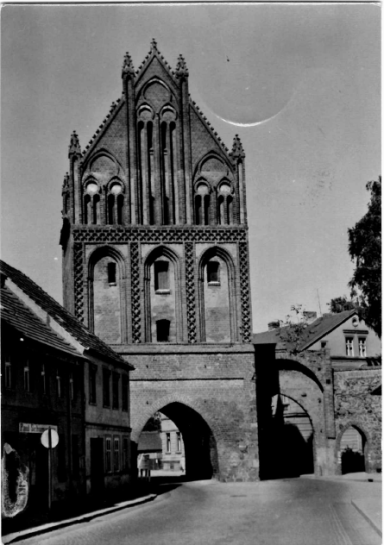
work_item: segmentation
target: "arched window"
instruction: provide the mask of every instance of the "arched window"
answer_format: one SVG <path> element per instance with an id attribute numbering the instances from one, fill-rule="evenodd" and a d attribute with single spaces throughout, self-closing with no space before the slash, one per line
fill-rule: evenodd
<path id="1" fill-rule="evenodd" d="M 122 185 L 118 182 L 113 182 L 110 186 L 108 190 L 107 203 L 107 223 L 111 225 L 123 223 L 124 200 L 123 189 Z"/>
<path id="2" fill-rule="evenodd" d="M 232 192 L 232 188 L 228 181 L 223 181 L 220 185 L 218 189 L 218 223 L 221 225 L 227 225 L 233 223 L 233 209 L 232 205 L 233 201 Z"/>
<path id="3" fill-rule="evenodd" d="M 199 183 L 196 189 L 195 200 L 195 220 L 197 225 L 209 225 L 209 217 L 210 201 L 209 188 L 206 183 Z"/>
<path id="4" fill-rule="evenodd" d="M 94 224 L 100 224 L 100 204 L 99 187 L 97 183 L 93 181 L 87 183 L 85 188 L 84 207 L 84 223 L 89 225 Z"/>

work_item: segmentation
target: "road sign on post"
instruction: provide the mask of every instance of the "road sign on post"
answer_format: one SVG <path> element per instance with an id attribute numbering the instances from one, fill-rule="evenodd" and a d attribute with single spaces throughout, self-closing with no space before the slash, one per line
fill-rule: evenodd
<path id="1" fill-rule="evenodd" d="M 52 496 L 52 478 L 51 455 L 51 450 L 56 447 L 59 441 L 59 437 L 57 431 L 50 427 L 42 433 L 41 438 L 41 442 L 44 447 L 48 449 L 48 509 L 51 510 Z"/>

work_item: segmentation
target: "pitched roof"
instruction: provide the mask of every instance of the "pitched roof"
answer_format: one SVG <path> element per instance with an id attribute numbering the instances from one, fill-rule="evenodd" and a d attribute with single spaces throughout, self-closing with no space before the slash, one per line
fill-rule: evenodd
<path id="1" fill-rule="evenodd" d="M 85 350 L 91 350 L 103 357 L 117 362 L 125 364 L 132 368 L 122 357 L 117 354 L 105 343 L 87 329 L 86 326 L 79 321 L 67 310 L 63 307 L 27 276 L 21 272 L 1 260 L 0 261 L 0 272 L 10 279 L 19 288 L 39 306 L 51 316 L 56 322 L 82 345 Z"/>
<path id="2" fill-rule="evenodd" d="M 160 435 L 158 431 L 152 432 L 147 432 L 143 431 L 140 436 L 138 446 L 138 452 L 162 452 L 162 444 Z"/>
<path id="3" fill-rule="evenodd" d="M 335 314 L 325 314 L 311 323 L 303 330 L 301 342 L 299 344 L 299 350 L 302 351 L 308 348 L 325 336 L 338 327 L 357 312 L 355 309 L 350 310 Z M 291 326 L 285 326 L 276 329 L 255 334 L 253 334 L 252 340 L 253 344 L 275 344 L 286 341 L 286 344 L 289 344 L 289 333 Z"/>
<path id="4" fill-rule="evenodd" d="M 19 332 L 24 336 L 28 338 L 73 355 L 79 356 L 79 352 L 57 334 L 37 316 L 13 293 L 7 287 L 1 288 L 1 319 Z"/>

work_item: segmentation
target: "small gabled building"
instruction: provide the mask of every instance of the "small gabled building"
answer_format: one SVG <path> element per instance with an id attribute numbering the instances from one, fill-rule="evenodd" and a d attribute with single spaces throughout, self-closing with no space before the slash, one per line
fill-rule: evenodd
<path id="1" fill-rule="evenodd" d="M 378 336 L 359 317 L 356 309 L 335 314 L 326 314 L 307 323 L 272 328 L 268 331 L 253 335 L 253 342 L 255 346 L 261 478 L 267 477 L 314 472 L 318 475 L 329 475 L 357 471 L 381 471 L 381 345 Z"/>
<path id="2" fill-rule="evenodd" d="M 2 447 L 16 451 L 30 490 L 29 503 L 35 498 L 44 505 L 48 498 L 48 466 L 47 453 L 40 441 L 41 433 L 50 427 L 59 433 L 59 442 L 52 455 L 52 500 L 56 501 L 122 487 L 130 481 L 130 444 L 129 373 L 132 367 L 29 278 L 18 270 L 0 260 L 1 288 L 1 315 L 2 337 L 1 355 L 2 373 Z"/>

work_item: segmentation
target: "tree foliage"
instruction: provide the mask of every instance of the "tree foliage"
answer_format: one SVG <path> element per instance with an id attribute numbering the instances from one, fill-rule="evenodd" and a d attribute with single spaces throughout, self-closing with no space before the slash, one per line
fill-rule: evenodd
<path id="1" fill-rule="evenodd" d="M 153 416 L 151 416 L 145 425 L 143 429 L 143 431 L 153 431 L 160 432 L 161 430 L 161 415 L 159 412 L 155 412 Z"/>
<path id="2" fill-rule="evenodd" d="M 381 176 L 377 181 L 370 181 L 366 186 L 371 195 L 367 213 L 356 223 L 354 227 L 348 230 L 349 242 L 349 252 L 352 259 L 355 263 L 355 269 L 351 280 L 349 284 L 353 291 L 357 290 L 361 307 L 360 312 L 361 316 L 370 327 L 381 337 Z"/>
<path id="3" fill-rule="evenodd" d="M 329 311 L 334 314 L 343 312 L 348 310 L 359 309 L 359 303 L 355 300 L 351 299 L 349 300 L 346 295 L 332 299 L 331 299 L 330 303 L 326 304 L 329 306 Z"/>

